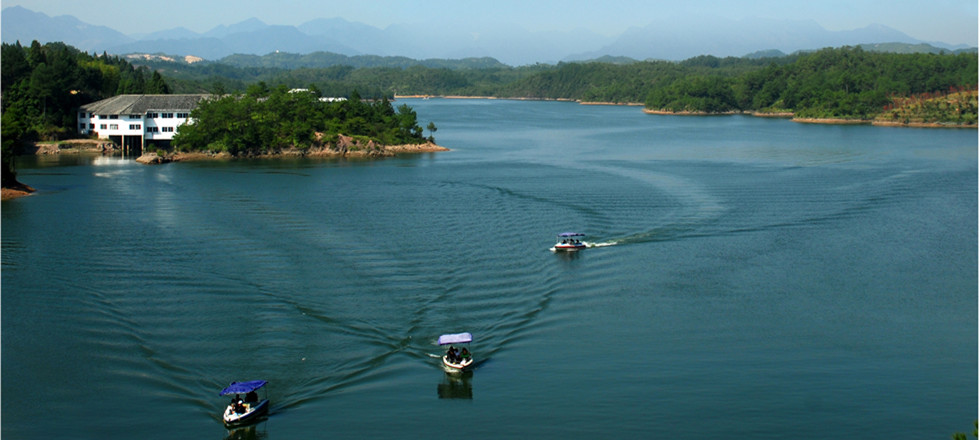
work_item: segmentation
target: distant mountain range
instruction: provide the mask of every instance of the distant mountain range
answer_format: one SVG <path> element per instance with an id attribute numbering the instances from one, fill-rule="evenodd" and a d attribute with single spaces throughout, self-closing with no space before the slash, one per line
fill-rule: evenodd
<path id="1" fill-rule="evenodd" d="M 261 55 L 278 52 L 297 54 L 328 52 L 349 56 L 367 55 L 408 57 L 414 59 L 436 59 L 493 58 L 509 65 L 520 65 L 614 57 L 641 59 L 681 60 L 700 55 L 741 56 L 762 51 L 791 52 L 849 45 L 894 43 L 925 44 L 951 51 L 968 47 L 920 41 L 889 27 L 876 25 L 848 31 L 828 31 L 813 21 L 770 20 L 758 19 L 734 20 L 722 18 L 700 17 L 697 26 L 664 19 L 643 27 L 631 27 L 617 37 L 602 36 L 586 30 L 536 32 L 509 25 L 483 29 L 449 25 L 442 26 L 399 24 L 382 29 L 338 18 L 318 18 L 297 26 L 269 25 L 255 18 L 228 26 L 220 25 L 202 34 L 182 27 L 140 35 L 126 35 L 108 27 L 88 24 L 68 15 L 53 17 L 18 6 L 0 10 L 0 36 L 5 44 L 19 41 L 25 46 L 35 39 L 42 43 L 60 41 L 88 52 L 119 54 L 141 53 L 197 56 L 209 60 L 217 60 L 234 54 Z"/>

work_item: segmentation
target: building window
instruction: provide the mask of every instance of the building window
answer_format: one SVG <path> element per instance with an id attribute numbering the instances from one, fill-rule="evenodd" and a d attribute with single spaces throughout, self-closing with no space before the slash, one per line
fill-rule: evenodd
<path id="1" fill-rule="evenodd" d="M 104 130 L 107 129 L 107 125 L 105 124 L 100 124 L 100 129 Z"/>
<path id="2" fill-rule="evenodd" d="M 146 115 L 147 118 L 155 118 L 159 117 L 157 113 L 153 112 L 148 112 Z"/>
<path id="3" fill-rule="evenodd" d="M 174 132 L 174 127 L 162 127 L 161 130 L 163 132 Z"/>
<path id="4" fill-rule="evenodd" d="M 87 113 L 83 112 L 80 112 L 79 115 L 80 118 L 87 118 Z"/>
<path id="5" fill-rule="evenodd" d="M 110 130 L 118 130 L 118 124 L 110 124 L 109 127 Z"/>
<path id="6" fill-rule="evenodd" d="M 159 128 L 157 127 L 153 127 L 148 126 L 147 125 L 146 130 L 148 133 L 154 133 L 159 132 Z"/>
<path id="7" fill-rule="evenodd" d="M 95 125 L 96 124 L 92 123 L 87 124 L 89 125 L 89 129 L 95 129 Z"/>
<path id="8" fill-rule="evenodd" d="M 79 125 L 79 130 L 84 132 L 88 124 L 82 123 L 80 124 Z"/>
<path id="9" fill-rule="evenodd" d="M 142 124 L 130 124 L 129 127 L 130 130 L 139 130 L 142 128 L 141 125 Z"/>
<path id="10" fill-rule="evenodd" d="M 108 119 L 118 119 L 118 115 L 109 115 Z"/>
<path id="11" fill-rule="evenodd" d="M 174 114 L 172 113 L 161 113 L 161 117 L 164 118 L 173 118 L 174 116 Z"/>
<path id="12" fill-rule="evenodd" d="M 184 119 L 189 118 L 189 113 L 178 113 L 176 114 L 177 118 L 182 118 Z"/>

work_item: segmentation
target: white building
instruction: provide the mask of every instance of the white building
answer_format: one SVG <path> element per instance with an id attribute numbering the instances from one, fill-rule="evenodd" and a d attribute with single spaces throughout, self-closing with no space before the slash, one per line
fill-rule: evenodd
<path id="1" fill-rule="evenodd" d="M 81 106 L 78 115 L 78 127 L 81 134 L 96 134 L 98 138 L 110 140 L 130 151 L 142 151 L 144 146 L 152 144 L 164 148 L 168 147 L 179 125 L 191 123 L 190 114 L 200 101 L 211 95 L 203 94 L 185 94 L 183 95 L 120 95 Z"/>

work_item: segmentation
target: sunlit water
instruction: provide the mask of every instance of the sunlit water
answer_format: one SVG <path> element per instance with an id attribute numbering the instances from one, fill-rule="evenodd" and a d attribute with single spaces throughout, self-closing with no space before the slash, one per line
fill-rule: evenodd
<path id="1" fill-rule="evenodd" d="M 113 158 L 22 158 L 18 176 L 38 193 L 2 204 L 2 434 L 4 438 L 430 438 L 443 435 L 479 438 L 949 438 L 953 432 L 970 432 L 977 415 L 977 131 L 805 125 L 750 117 L 677 117 L 644 115 L 638 108 L 479 100 L 411 100 L 423 125 L 435 121 L 439 143 L 454 151 L 369 161 L 249 161 L 182 163 L 148 166 Z M 216 395 L 229 381 L 265 379 L 272 410 L 266 422 L 231 432 L 219 422 L 226 398 Z M 478 368 L 466 378 L 449 378 L 439 367 L 440 333 L 472 332 Z M 549 252 L 561 231 L 584 232 L 593 247 L 571 254 Z"/>

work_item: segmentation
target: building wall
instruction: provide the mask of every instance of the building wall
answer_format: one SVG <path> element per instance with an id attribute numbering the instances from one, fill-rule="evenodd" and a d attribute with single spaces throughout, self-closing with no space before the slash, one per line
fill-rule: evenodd
<path id="1" fill-rule="evenodd" d="M 157 140 L 169 141 L 173 139 L 179 125 L 192 122 L 189 117 L 189 111 L 183 111 L 161 110 L 162 111 L 151 111 L 144 114 L 130 115 L 107 115 L 82 112 L 78 113 L 78 125 L 79 133 L 87 135 L 94 134 L 101 139 L 108 139 L 112 136 L 142 136 L 145 142 Z"/>

